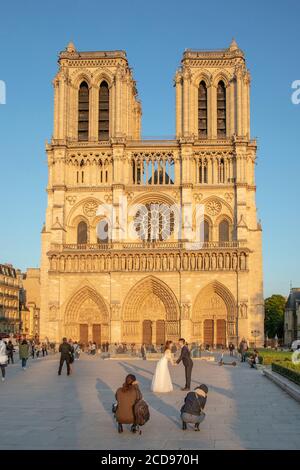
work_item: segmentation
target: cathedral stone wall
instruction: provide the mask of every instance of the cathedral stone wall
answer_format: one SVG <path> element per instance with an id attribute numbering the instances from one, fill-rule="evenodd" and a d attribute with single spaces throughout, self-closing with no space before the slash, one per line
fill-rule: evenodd
<path id="1" fill-rule="evenodd" d="M 71 43 L 60 55 L 58 72 L 54 80 L 54 131 L 52 141 L 46 145 L 49 172 L 46 220 L 42 233 L 41 279 L 41 336 L 58 342 L 64 334 L 74 340 L 119 343 L 159 343 L 184 336 L 188 341 L 201 344 L 222 345 L 245 338 L 250 342 L 260 344 L 263 340 L 263 301 L 261 227 L 257 220 L 255 196 L 256 143 L 250 136 L 249 88 L 250 78 L 243 53 L 233 41 L 229 48 L 221 51 L 186 51 L 175 77 L 176 95 L 176 137 L 172 140 L 142 141 L 140 134 L 141 105 L 137 97 L 136 86 L 124 51 L 80 52 Z"/>

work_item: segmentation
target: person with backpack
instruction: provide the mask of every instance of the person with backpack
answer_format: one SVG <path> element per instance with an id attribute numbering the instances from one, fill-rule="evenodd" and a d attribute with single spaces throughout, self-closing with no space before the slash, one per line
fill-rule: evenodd
<path id="1" fill-rule="evenodd" d="M 203 411 L 207 401 L 208 387 L 204 384 L 199 385 L 201 386 L 196 387 L 194 391 L 187 394 L 185 398 L 184 403 L 181 409 L 182 429 L 185 430 L 187 429 L 187 423 L 192 423 L 195 427 L 195 431 L 200 431 L 199 427 L 200 423 L 204 420 L 206 415 Z"/>
<path id="2" fill-rule="evenodd" d="M 117 403 L 116 411 L 115 416 L 118 423 L 118 432 L 121 433 L 123 432 L 123 424 L 131 424 L 131 432 L 135 433 L 137 430 L 137 425 L 134 410 L 135 405 L 142 399 L 142 394 L 139 388 L 136 378 L 133 374 L 127 375 L 124 383 L 122 387 L 118 388 L 115 395 Z"/>

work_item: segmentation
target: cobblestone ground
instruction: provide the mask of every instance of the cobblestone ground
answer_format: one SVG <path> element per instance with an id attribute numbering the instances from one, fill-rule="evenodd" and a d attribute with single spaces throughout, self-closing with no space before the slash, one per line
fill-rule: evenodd
<path id="1" fill-rule="evenodd" d="M 137 360 L 104 360 L 85 356 L 75 363 L 73 376 L 57 375 L 58 356 L 52 356 L 45 359 L 31 360 L 27 371 L 22 371 L 19 363 L 7 368 L 7 379 L 5 383 L 0 382 L 0 449 L 193 449 L 300 449 L 300 405 L 258 371 L 250 369 L 247 364 L 239 364 L 236 368 L 203 361 L 195 361 L 193 373 L 193 387 L 202 382 L 208 384 L 209 392 L 206 410 L 207 416 L 198 434 L 191 428 L 185 432 L 180 429 L 179 412 L 185 393 L 180 390 L 184 380 L 184 370 L 182 365 L 170 368 L 174 386 L 174 393 L 153 395 L 149 389 L 156 362 Z M 122 435 L 118 435 L 111 411 L 115 391 L 128 372 L 136 375 L 145 398 L 150 405 L 151 420 L 143 429 L 142 435 L 133 435 L 126 429 Z"/>

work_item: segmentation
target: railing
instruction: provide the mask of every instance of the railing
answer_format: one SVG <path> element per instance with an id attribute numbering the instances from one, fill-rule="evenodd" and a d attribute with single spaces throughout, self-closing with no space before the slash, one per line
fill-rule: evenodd
<path id="1" fill-rule="evenodd" d="M 193 247 L 196 249 L 238 249 L 246 246 L 246 240 L 241 240 L 239 241 L 223 241 L 225 242 L 214 241 L 199 243 L 201 242 L 188 242 L 184 241 L 178 242 L 157 241 L 133 242 L 115 242 L 96 244 L 51 244 L 50 251 L 56 251 L 60 252 L 65 251 L 97 251 L 120 250 L 138 250 L 153 249 L 164 250 L 168 249 L 170 250 L 193 249 Z"/>

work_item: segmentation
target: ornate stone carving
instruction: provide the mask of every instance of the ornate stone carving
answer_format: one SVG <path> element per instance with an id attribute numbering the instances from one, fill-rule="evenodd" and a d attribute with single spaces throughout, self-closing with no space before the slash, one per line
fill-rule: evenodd
<path id="1" fill-rule="evenodd" d="M 205 207 L 206 211 L 209 215 L 214 216 L 218 215 L 221 211 L 222 209 L 222 205 L 218 200 L 214 199 L 207 202 Z"/>
<path id="2" fill-rule="evenodd" d="M 77 199 L 77 196 L 73 195 L 69 195 L 71 196 L 67 196 L 66 199 L 72 207 L 73 204 L 74 205 Z"/>
<path id="3" fill-rule="evenodd" d="M 116 321 L 120 321 L 121 319 L 121 304 L 119 303 L 112 303 L 111 306 L 111 319 Z"/>
<path id="4" fill-rule="evenodd" d="M 189 303 L 182 303 L 181 306 L 181 319 L 184 320 L 189 320 L 190 318 L 191 308 L 191 304 Z"/>
<path id="5" fill-rule="evenodd" d="M 195 195 L 194 193 L 194 198 L 196 203 L 198 203 L 202 200 L 203 196 L 203 194 L 201 193 L 196 193 Z"/>
<path id="6" fill-rule="evenodd" d="M 247 314 L 248 308 L 246 302 L 242 302 L 241 304 L 240 302 L 239 309 L 239 318 L 242 319 L 247 319 L 248 315 Z"/>
<path id="7" fill-rule="evenodd" d="M 65 254 L 53 253 L 49 255 L 50 266 L 50 270 L 54 272 L 102 272 L 119 271 L 128 272 L 141 271 L 145 272 L 154 271 L 161 271 L 168 272 L 176 270 L 179 271 L 230 271 L 235 270 L 244 271 L 248 269 L 247 264 L 247 254 L 244 250 L 239 252 L 227 250 L 224 252 L 213 251 L 189 251 L 181 253 L 171 254 L 169 252 L 153 253 L 143 252 L 137 253 L 133 252 L 129 253 L 120 252 L 96 253 L 94 254 L 81 252 L 77 254 L 69 252 Z"/>
<path id="8" fill-rule="evenodd" d="M 227 193 L 229 192 L 225 193 L 224 198 L 225 196 L 226 201 L 230 203 L 232 201 L 233 197 L 233 193 Z"/>
<path id="9" fill-rule="evenodd" d="M 98 206 L 98 203 L 95 201 L 87 201 L 83 206 L 83 213 L 88 217 L 94 217 L 96 214 Z"/>
<path id="10" fill-rule="evenodd" d="M 110 204 L 112 201 L 113 197 L 111 193 L 107 193 L 109 194 L 105 194 L 104 199 L 107 204 Z"/>
<path id="11" fill-rule="evenodd" d="M 58 319 L 58 307 L 54 304 L 50 304 L 49 307 L 49 321 L 57 321 Z"/>

